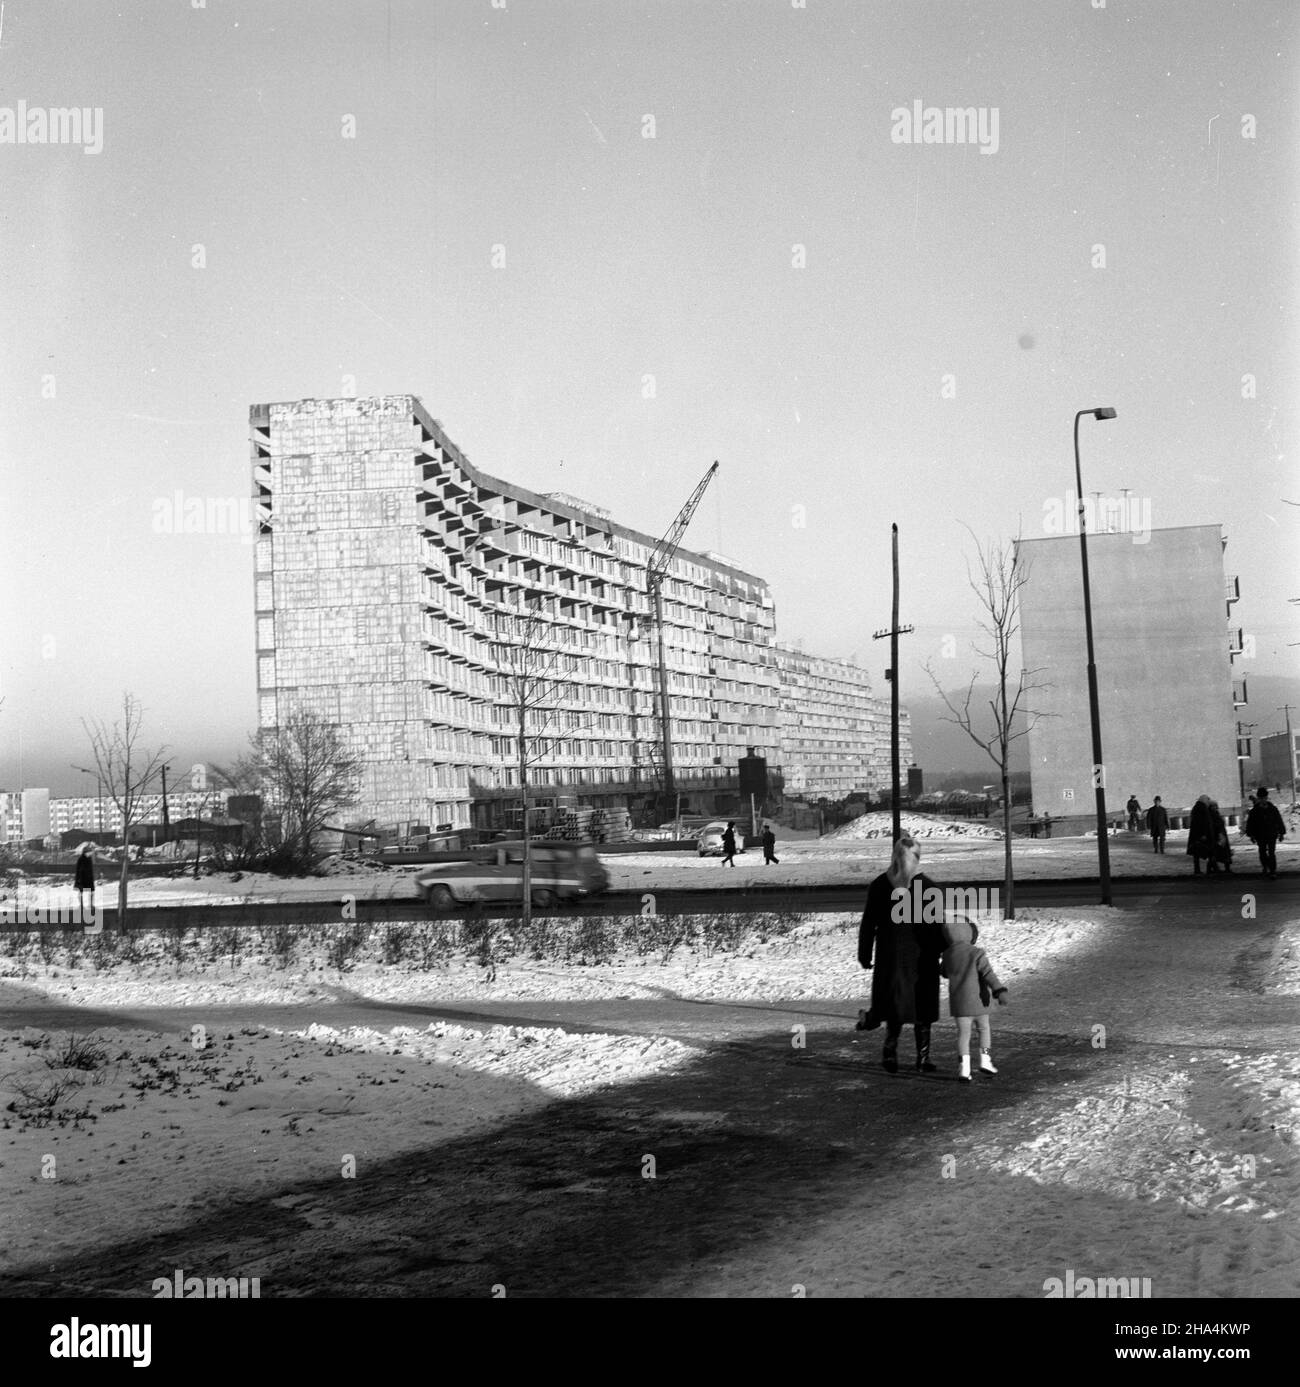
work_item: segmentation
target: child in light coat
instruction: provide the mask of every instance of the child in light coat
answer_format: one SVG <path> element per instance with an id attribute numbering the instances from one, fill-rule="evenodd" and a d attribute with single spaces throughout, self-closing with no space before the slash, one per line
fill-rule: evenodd
<path id="1" fill-rule="evenodd" d="M 991 1027 L 988 1007 L 995 996 L 1000 1006 L 1006 1005 L 1007 990 L 997 977 L 983 949 L 977 946 L 978 930 L 974 923 L 962 916 L 943 925 L 945 948 L 941 960 L 941 973 L 949 982 L 950 1014 L 957 1020 L 960 1067 L 959 1080 L 971 1082 L 970 1041 L 973 1021 L 979 1021 L 980 1071 L 987 1074 L 997 1074 L 991 1058 Z"/>

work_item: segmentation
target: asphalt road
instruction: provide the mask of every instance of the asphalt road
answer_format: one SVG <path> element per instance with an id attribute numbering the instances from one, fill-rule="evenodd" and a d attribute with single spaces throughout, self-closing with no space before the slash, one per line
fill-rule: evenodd
<path id="1" fill-rule="evenodd" d="M 655 889 L 655 912 L 661 916 L 756 912 L 830 913 L 862 910 L 866 885 L 751 887 L 690 891 Z M 1185 871 L 1180 874 L 1112 879 L 1112 903 L 1118 906 L 1154 898 L 1217 903 L 1224 909 L 1237 909 L 1242 892 L 1256 893 L 1261 910 L 1271 903 L 1293 911 L 1300 900 L 1300 875 L 1283 875 L 1269 882 L 1250 872 L 1198 879 Z M 135 907 L 128 910 L 128 929 L 248 927 L 339 922 L 337 902 L 305 902 Z M 1067 878 L 1016 882 L 1015 901 L 1021 907 L 1075 907 L 1101 904 L 1097 880 Z M 613 892 L 591 899 L 558 904 L 547 910 L 533 909 L 534 917 L 562 918 L 588 915 L 641 914 L 642 892 Z M 429 910 L 414 896 L 409 899 L 356 900 L 357 918 L 372 922 L 427 917 Z M 958 880 L 944 876 L 945 887 L 978 886 L 1002 888 L 1000 880 Z M 115 929 L 116 910 L 103 910 L 105 928 Z M 518 911 L 493 906 L 493 916 L 508 919 Z M 3 923 L 0 931 L 29 928 Z M 466 907 L 449 918 L 464 917 L 473 909 Z"/>

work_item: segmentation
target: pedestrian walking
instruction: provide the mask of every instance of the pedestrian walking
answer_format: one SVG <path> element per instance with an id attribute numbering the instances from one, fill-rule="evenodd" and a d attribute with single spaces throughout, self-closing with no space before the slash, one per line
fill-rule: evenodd
<path id="1" fill-rule="evenodd" d="M 1207 863 L 1206 875 L 1210 874 L 1209 864 L 1213 856 L 1214 842 L 1210 812 L 1210 800 L 1208 795 L 1201 795 L 1192 807 L 1189 819 L 1189 833 L 1186 851 L 1194 859 L 1194 876 L 1201 875 L 1201 858 L 1205 859 Z"/>
<path id="2" fill-rule="evenodd" d="M 1155 796 L 1151 809 L 1147 811 L 1146 820 L 1147 827 L 1153 841 L 1153 851 L 1157 854 L 1165 854 L 1165 840 L 1168 829 L 1169 817 L 1167 812 L 1164 808 L 1160 796 Z"/>
<path id="3" fill-rule="evenodd" d="M 1220 870 L 1226 874 L 1232 874 L 1231 864 L 1232 850 L 1225 820 L 1216 801 L 1211 800 L 1209 806 L 1211 826 L 1212 852 L 1207 868 L 1207 873 L 1216 873 Z"/>
<path id="4" fill-rule="evenodd" d="M 1267 879 L 1277 878 L 1276 855 L 1276 843 L 1285 837 L 1285 825 L 1278 807 L 1269 799 L 1267 787 L 1260 786 L 1245 824 L 1246 835 L 1257 845 L 1263 876 Z"/>
<path id="5" fill-rule="evenodd" d="M 79 911 L 84 921 L 85 915 L 85 892 L 90 891 L 92 912 L 94 907 L 94 899 L 95 879 L 93 854 L 95 845 L 88 840 L 81 845 L 76 859 L 74 873 L 74 885 L 79 897 Z"/>
<path id="6" fill-rule="evenodd" d="M 1051 839 L 1051 819 L 1050 812 L 1045 810 L 1042 817 L 1042 821 L 1045 838 Z"/>
<path id="7" fill-rule="evenodd" d="M 1138 832 L 1141 812 L 1140 802 L 1135 795 L 1131 795 L 1126 806 L 1128 814 L 1128 828 L 1130 832 Z"/>
<path id="8" fill-rule="evenodd" d="M 979 928 L 965 916 L 943 924 L 945 948 L 941 958 L 941 974 L 948 979 L 950 1014 L 956 1019 L 958 1032 L 959 1081 L 971 1082 L 970 1044 L 973 1024 L 978 1023 L 980 1052 L 979 1071 L 992 1076 L 998 1072 L 992 1063 L 989 1006 L 992 999 L 996 998 L 1000 1006 L 1006 1005 L 1007 988 L 998 979 L 983 949 L 977 946 Z"/>
<path id="9" fill-rule="evenodd" d="M 939 964 L 944 942 L 939 925 L 913 918 L 912 903 L 936 884 L 920 871 L 920 851 L 911 835 L 902 834 L 894 845 L 890 866 L 870 884 L 860 927 L 858 954 L 860 966 L 873 971 L 870 1009 L 860 1011 L 856 1029 L 871 1030 L 883 1023 L 887 1027 L 881 1064 L 888 1073 L 898 1072 L 897 1047 L 903 1024 L 912 1024 L 915 1034 L 917 1071 L 930 1073 L 937 1068 L 930 1060 L 931 1026 L 939 1017 Z"/>
<path id="10" fill-rule="evenodd" d="M 770 863 L 779 865 L 779 860 L 775 855 L 775 836 L 769 824 L 765 824 L 761 839 L 764 856 L 764 865 Z"/>
<path id="11" fill-rule="evenodd" d="M 737 849 L 734 828 L 734 821 L 729 821 L 723 835 L 722 841 L 723 851 L 722 864 L 734 867 L 734 858 Z"/>
<path id="12" fill-rule="evenodd" d="M 1039 830 L 1039 822 L 1035 815 L 1031 804 L 1028 810 L 1028 820 L 1029 832 L 1031 839 L 1037 839 Z"/>

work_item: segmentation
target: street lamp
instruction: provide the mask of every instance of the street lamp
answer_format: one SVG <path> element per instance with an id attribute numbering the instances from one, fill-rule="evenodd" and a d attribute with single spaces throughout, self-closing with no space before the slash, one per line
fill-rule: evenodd
<path id="1" fill-rule="evenodd" d="M 1089 574 L 1086 539 L 1086 514 L 1083 499 L 1079 451 L 1079 419 L 1086 414 L 1093 415 L 1098 421 L 1117 418 L 1115 409 L 1106 407 L 1078 411 L 1075 416 L 1073 432 L 1076 475 L 1087 652 L 1087 668 L 1089 695 L 1093 762 L 1092 772 L 1095 790 L 1101 903 L 1108 906 L 1111 902 L 1109 852 L 1106 822 L 1104 771 L 1101 742 L 1099 708 L 1092 625 Z"/>
<path id="2" fill-rule="evenodd" d="M 95 776 L 97 784 L 97 809 L 98 831 L 101 836 L 103 832 L 102 813 L 102 778 L 99 771 L 72 765 L 71 768 L 85 774 Z"/>

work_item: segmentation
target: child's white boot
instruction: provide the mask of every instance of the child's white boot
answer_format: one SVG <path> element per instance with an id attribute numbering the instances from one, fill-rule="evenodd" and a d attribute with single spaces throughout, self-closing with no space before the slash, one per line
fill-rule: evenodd
<path id="1" fill-rule="evenodd" d="M 979 1068 L 981 1073 L 994 1074 L 998 1072 L 992 1061 L 990 1051 L 986 1050 L 981 1050 L 980 1055 Z"/>
<path id="2" fill-rule="evenodd" d="M 969 1055 L 960 1055 L 959 1080 L 963 1082 L 971 1082 L 971 1063 Z"/>

